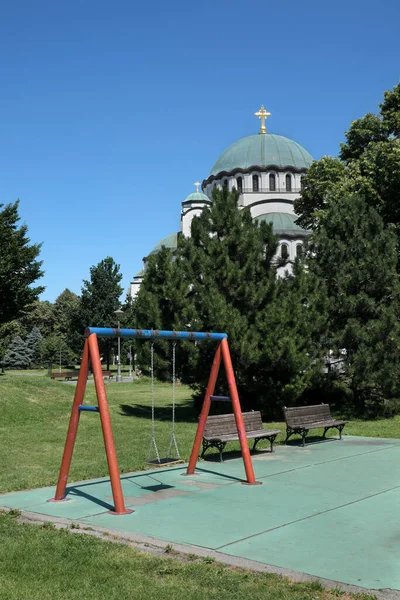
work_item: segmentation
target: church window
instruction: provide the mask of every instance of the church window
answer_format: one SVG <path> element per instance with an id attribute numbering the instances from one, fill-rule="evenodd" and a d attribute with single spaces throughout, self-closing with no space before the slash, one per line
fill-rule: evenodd
<path id="1" fill-rule="evenodd" d="M 300 258 L 303 254 L 303 245 L 300 243 L 296 245 L 296 256 Z"/>
<path id="2" fill-rule="evenodd" d="M 237 188 L 240 194 L 243 190 L 243 181 L 242 177 L 238 177 L 236 181 L 237 183 Z"/>
<path id="3" fill-rule="evenodd" d="M 259 190 L 259 179 L 258 175 L 253 175 L 252 180 L 253 192 L 258 192 Z"/>
<path id="4" fill-rule="evenodd" d="M 281 247 L 281 257 L 282 259 L 286 259 L 289 257 L 288 246 L 287 244 L 282 244 Z"/>
<path id="5" fill-rule="evenodd" d="M 286 191 L 292 191 L 292 178 L 290 174 L 287 174 L 286 177 Z"/>
<path id="6" fill-rule="evenodd" d="M 300 189 L 303 190 L 304 190 L 304 176 L 301 176 L 300 179 Z"/>
<path id="7" fill-rule="evenodd" d="M 275 174 L 270 174 L 269 177 L 269 190 L 272 191 L 276 191 L 276 178 Z"/>
<path id="8" fill-rule="evenodd" d="M 227 178 L 224 182 L 224 187 L 225 185 L 228 190 L 229 188 L 229 181 Z"/>

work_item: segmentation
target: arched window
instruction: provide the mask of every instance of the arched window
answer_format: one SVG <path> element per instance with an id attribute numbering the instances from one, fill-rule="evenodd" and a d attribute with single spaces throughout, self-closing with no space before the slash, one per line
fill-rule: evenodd
<path id="1" fill-rule="evenodd" d="M 253 193 L 254 192 L 258 192 L 259 190 L 259 179 L 258 175 L 253 175 L 252 180 Z"/>
<path id="2" fill-rule="evenodd" d="M 276 178 L 275 174 L 270 174 L 269 177 L 269 190 L 272 191 L 276 191 Z"/>
<path id="3" fill-rule="evenodd" d="M 303 245 L 300 243 L 299 242 L 296 246 L 296 256 L 300 258 L 303 254 Z"/>
<path id="4" fill-rule="evenodd" d="M 286 191 L 292 191 L 292 178 L 290 174 L 287 174 L 286 177 Z"/>
<path id="5" fill-rule="evenodd" d="M 229 190 L 229 181 L 227 178 L 224 182 L 224 187 L 225 185 L 228 190 Z"/>
<path id="6" fill-rule="evenodd" d="M 241 193 L 242 193 L 243 189 L 243 181 L 242 177 L 238 177 L 236 180 L 238 192 Z"/>
<path id="7" fill-rule="evenodd" d="M 289 257 L 288 246 L 288 245 L 284 243 L 284 244 L 281 245 L 281 257 L 282 259 L 286 259 Z"/>
<path id="8" fill-rule="evenodd" d="M 304 176 L 301 176 L 300 179 L 300 186 L 301 190 L 304 190 Z"/>

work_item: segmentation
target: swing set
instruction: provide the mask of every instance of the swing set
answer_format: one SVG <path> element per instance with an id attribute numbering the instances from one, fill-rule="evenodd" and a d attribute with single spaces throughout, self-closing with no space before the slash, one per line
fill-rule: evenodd
<path id="1" fill-rule="evenodd" d="M 208 332 L 188 332 L 157 330 L 125 329 L 88 327 L 85 332 L 86 337 L 64 450 L 59 475 L 54 502 L 65 500 L 68 477 L 81 412 L 99 412 L 114 503 L 112 514 L 121 515 L 133 512 L 125 507 L 107 400 L 98 344 L 98 337 L 107 337 L 152 340 L 151 353 L 152 399 L 152 438 L 147 460 L 150 464 L 160 466 L 181 461 L 175 435 L 175 350 L 176 340 L 181 339 L 193 341 L 212 340 L 218 343 L 214 357 L 193 446 L 188 466 L 184 475 L 194 476 L 204 431 L 213 398 L 221 400 L 220 396 L 213 396 L 220 367 L 223 361 L 230 395 L 224 399 L 232 403 L 246 476 L 245 484 L 252 485 L 260 484 L 255 479 L 253 467 L 250 455 L 228 343 L 227 334 Z M 160 459 L 155 437 L 154 342 L 157 338 L 174 340 L 173 349 L 173 397 L 172 410 L 173 414 L 171 438 L 167 454 L 169 454 L 173 445 L 177 454 L 177 458 Z M 90 366 L 93 373 L 97 399 L 97 407 L 83 404 L 89 370 Z M 156 454 L 156 461 L 150 461 L 153 448 Z"/>

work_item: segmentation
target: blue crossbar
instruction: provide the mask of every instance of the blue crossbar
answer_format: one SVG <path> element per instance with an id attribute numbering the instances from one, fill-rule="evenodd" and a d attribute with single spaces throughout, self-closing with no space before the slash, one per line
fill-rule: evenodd
<path id="1" fill-rule="evenodd" d="M 203 340 L 211 340 L 220 341 L 228 337 L 226 333 L 201 332 L 181 331 L 155 330 L 133 329 L 104 328 L 96 327 L 88 327 L 85 331 L 86 338 L 87 337 L 94 333 L 100 337 L 114 337 L 131 338 L 154 339 L 160 338 L 165 339 L 179 339 L 194 340 L 198 341 Z"/>
<path id="2" fill-rule="evenodd" d="M 211 395 L 211 400 L 214 401 L 231 402 L 231 398 L 227 396 L 219 396 Z"/>
<path id="3" fill-rule="evenodd" d="M 99 407 L 97 406 L 83 405 L 79 405 L 78 407 L 79 411 L 98 412 L 99 412 Z"/>

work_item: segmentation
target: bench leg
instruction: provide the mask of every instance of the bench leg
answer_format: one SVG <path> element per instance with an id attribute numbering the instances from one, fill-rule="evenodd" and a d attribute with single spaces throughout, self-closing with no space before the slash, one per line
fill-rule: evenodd
<path id="1" fill-rule="evenodd" d="M 202 449 L 201 458 L 203 458 L 206 451 L 211 445 L 211 444 L 204 440 L 202 442 Z"/>
<path id="2" fill-rule="evenodd" d="M 309 430 L 305 429 L 304 428 L 301 432 L 302 438 L 302 443 L 303 447 L 305 447 L 305 443 L 306 437 L 308 433 Z"/>
<path id="3" fill-rule="evenodd" d="M 226 444 L 226 442 L 209 442 L 205 440 L 204 439 L 202 443 L 203 447 L 202 454 L 201 453 L 201 458 L 203 458 L 207 449 L 211 447 L 213 447 L 217 448 L 220 454 L 220 462 L 223 462 L 223 454 L 222 454 Z"/>
<path id="4" fill-rule="evenodd" d="M 323 438 L 325 438 L 326 434 L 329 429 L 329 427 L 325 427 L 324 429 Z"/>
<path id="5" fill-rule="evenodd" d="M 218 449 L 220 454 L 220 461 L 222 464 L 223 460 L 223 451 L 225 447 L 226 443 L 227 442 L 219 442 L 215 443 L 215 445 Z"/>
<path id="6" fill-rule="evenodd" d="M 266 437 L 255 438 L 254 441 L 252 451 L 254 452 L 259 441 L 266 439 L 270 442 L 270 452 L 273 452 L 273 444 L 275 440 L 276 436 L 277 435 L 273 435 L 266 438 Z"/>
<path id="7" fill-rule="evenodd" d="M 341 441 L 342 437 L 342 431 L 344 427 L 344 425 L 341 425 L 337 426 L 337 428 L 339 432 L 339 438 Z"/>
<path id="8" fill-rule="evenodd" d="M 291 428 L 287 426 L 286 435 L 285 444 L 286 444 L 288 440 L 294 432 Z"/>

